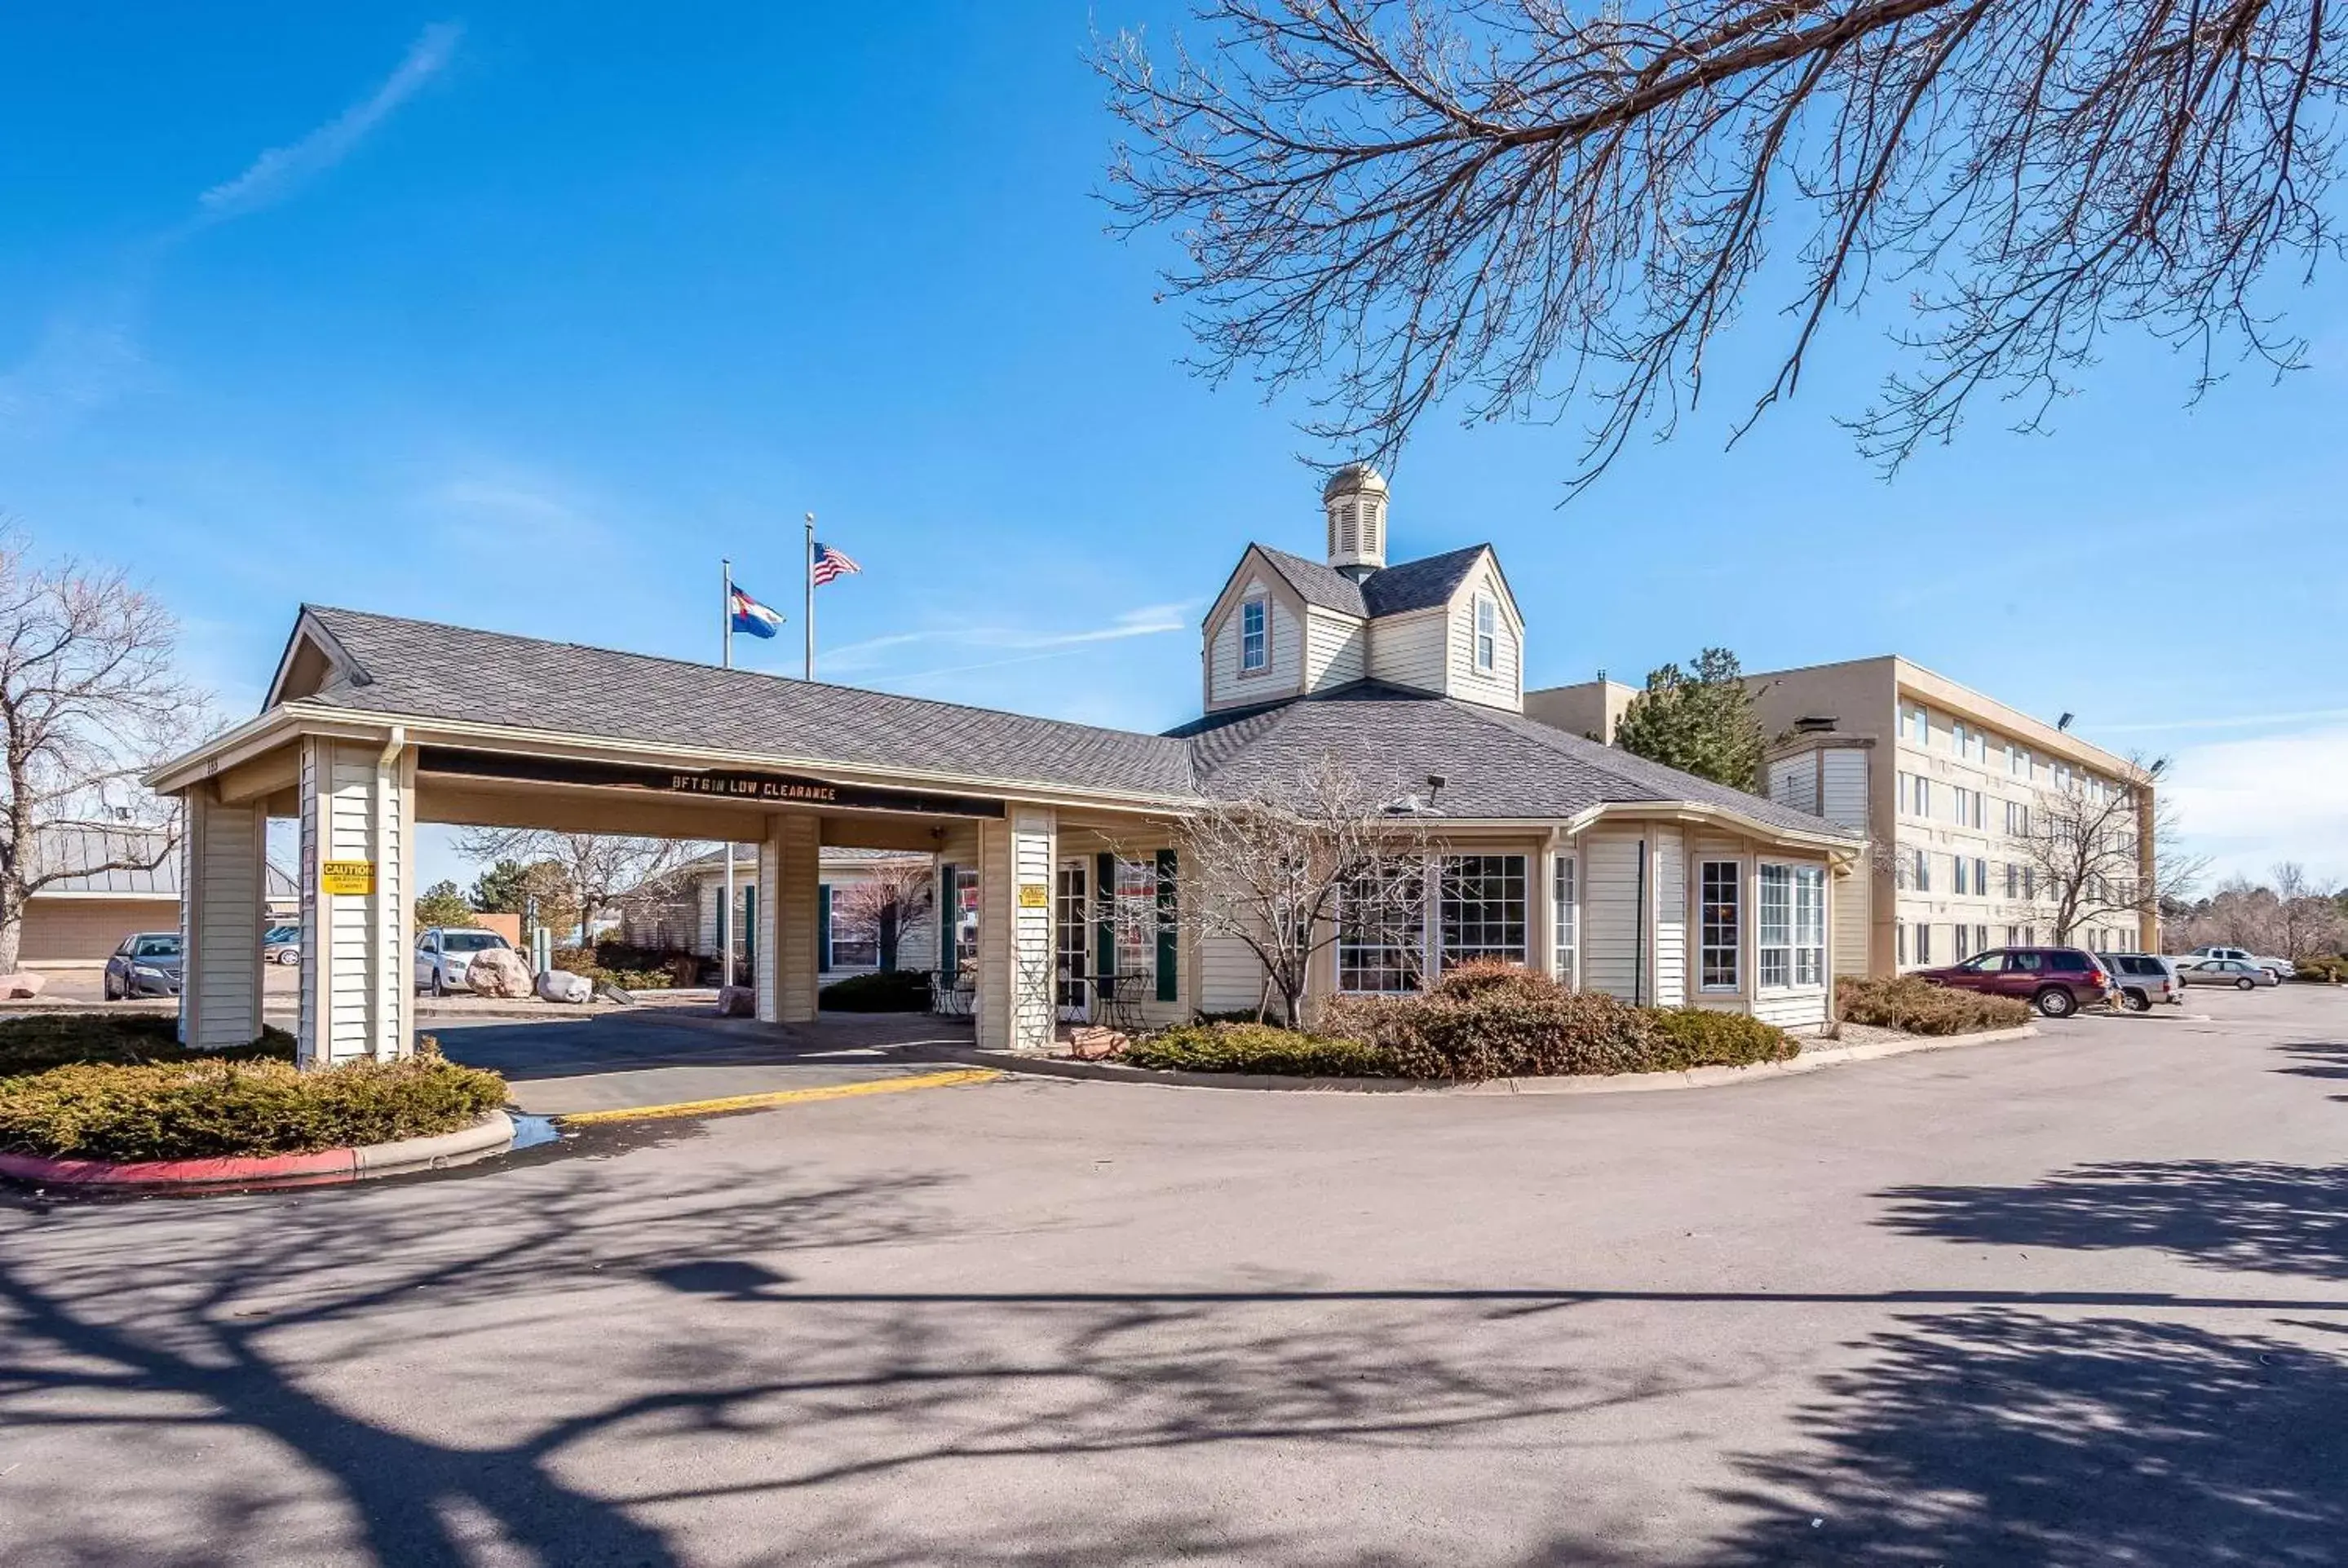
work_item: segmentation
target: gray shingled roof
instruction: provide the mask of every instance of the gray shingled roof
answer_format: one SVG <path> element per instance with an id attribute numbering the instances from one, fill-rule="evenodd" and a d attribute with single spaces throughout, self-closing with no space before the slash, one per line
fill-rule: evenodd
<path id="1" fill-rule="evenodd" d="M 1796 831 L 1859 836 L 1807 814 L 1694 777 L 1502 711 L 1371 681 L 1270 706 L 1207 716 L 1159 737 L 642 655 L 313 606 L 308 612 L 357 667 L 308 700 L 356 712 L 547 729 L 851 767 L 918 769 L 1049 788 L 1107 788 L 1177 801 L 1201 792 L 1229 795 L 1293 776 L 1325 754 L 1395 779 L 1397 791 L 1422 788 L 1429 773 L 1447 776 L 1437 808 L 1450 817 L 1565 818 L 1602 804 L 1703 803 Z"/>
<path id="2" fill-rule="evenodd" d="M 1228 797 L 1292 780 L 1327 754 L 1381 783 L 1390 774 L 1395 793 L 1424 790 L 1428 774 L 1442 774 L 1447 781 L 1434 803 L 1442 816 L 1464 819 L 1571 816 L 1598 804 L 1689 803 L 1725 807 L 1758 822 L 1797 831 L 1860 837 L 1819 817 L 1687 774 L 1502 711 L 1379 682 L 1363 682 L 1313 697 L 1202 719 L 1171 732 L 1191 744 L 1206 792 Z"/>
<path id="3" fill-rule="evenodd" d="M 353 711 L 574 733 L 850 767 L 900 768 L 1017 784 L 1179 795 L 1193 792 L 1188 749 L 1166 738 L 621 651 L 311 605 L 305 610 L 359 669 L 358 679 L 337 678 L 309 700 Z"/>
<path id="4" fill-rule="evenodd" d="M 1439 607 L 1446 604 L 1488 546 L 1480 544 L 1380 569 L 1359 583 L 1326 564 L 1257 544 L 1255 548 L 1307 603 L 1357 617 L 1375 618 Z"/>

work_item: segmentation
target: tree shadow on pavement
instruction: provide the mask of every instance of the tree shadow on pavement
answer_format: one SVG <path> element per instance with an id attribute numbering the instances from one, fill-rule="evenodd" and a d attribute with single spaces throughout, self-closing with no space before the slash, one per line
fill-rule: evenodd
<path id="1" fill-rule="evenodd" d="M 2143 1246 L 2209 1266 L 2348 1280 L 2348 1166 L 2319 1167 L 2264 1162 L 2182 1161 L 2100 1163 L 2057 1173 L 2026 1186 L 1901 1186 L 1879 1194 L 1893 1206 L 1879 1223 L 1908 1235 L 1987 1245 L 2101 1250 Z"/>
<path id="2" fill-rule="evenodd" d="M 2300 1041 L 2285 1043 L 2276 1048 L 2286 1056 L 2294 1059 L 2294 1064 L 2274 1069 L 2278 1072 L 2290 1075 L 2336 1081 L 2348 1081 L 2348 1043 L 2326 1041 Z M 2333 1100 L 2348 1100 L 2348 1096 L 2334 1095 Z"/>
<path id="3" fill-rule="evenodd" d="M 1867 1342 L 1875 1358 L 1861 1369 L 1828 1379 L 1825 1397 L 1798 1414 L 1809 1443 L 1788 1453 L 1737 1462 L 1749 1485 L 1722 1490 L 1719 1501 L 1749 1515 L 1720 1545 L 1719 1563 L 1935 1563 L 2260 1565 L 2339 1563 L 2348 1541 L 2348 1364 L 2285 1340 L 2219 1335 L 2177 1324 L 2106 1318 L 2061 1319 L 1993 1309 L 1920 1318 Z"/>

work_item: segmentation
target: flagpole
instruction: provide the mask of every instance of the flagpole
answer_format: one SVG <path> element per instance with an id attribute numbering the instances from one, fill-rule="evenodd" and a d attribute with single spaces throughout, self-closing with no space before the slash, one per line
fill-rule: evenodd
<path id="1" fill-rule="evenodd" d="M 734 962 L 735 949 L 733 927 L 735 920 L 736 894 L 734 845 L 730 835 L 724 845 L 725 866 L 724 905 L 717 929 L 721 947 L 721 978 L 723 985 L 729 988 L 735 983 Z M 732 667 L 733 616 L 730 558 L 721 558 L 724 582 L 722 605 L 722 665 L 729 671 Z"/>
<path id="2" fill-rule="evenodd" d="M 813 569 L 815 555 L 815 514 L 810 511 L 805 514 L 806 540 L 805 550 L 805 638 L 804 679 L 811 682 L 815 676 L 815 651 L 814 587 Z"/>

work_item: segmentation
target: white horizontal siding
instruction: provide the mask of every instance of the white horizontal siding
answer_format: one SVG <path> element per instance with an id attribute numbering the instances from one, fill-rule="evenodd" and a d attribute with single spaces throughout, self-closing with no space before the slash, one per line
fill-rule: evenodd
<path id="1" fill-rule="evenodd" d="M 1437 609 L 1404 615 L 1381 618 L 1370 623 L 1368 633 L 1369 671 L 1374 679 L 1429 692 L 1445 690 L 1447 622 L 1445 610 Z"/>
<path id="2" fill-rule="evenodd" d="M 1868 785 L 1869 753 L 1858 748 L 1845 747 L 1828 750 L 1823 756 L 1824 796 L 1817 809 L 1818 814 L 1841 825 L 1865 830 L 1868 825 Z"/>
<path id="3" fill-rule="evenodd" d="M 1779 1028 L 1794 1030 L 1815 1029 L 1826 1021 L 1826 991 L 1821 988 L 1807 988 L 1802 989 L 1763 991 L 1751 1006 L 1753 1015 Z"/>
<path id="4" fill-rule="evenodd" d="M 1582 981 L 1584 989 L 1604 991 L 1627 1000 L 1634 996 L 1639 958 L 1638 916 L 1639 838 L 1633 832 L 1593 830 L 1581 837 Z"/>
<path id="5" fill-rule="evenodd" d="M 1653 1001 L 1659 1006 L 1679 1006 L 1686 1000 L 1690 890 L 1681 830 L 1659 826 L 1651 838 L 1654 863 L 1655 953 Z"/>
<path id="6" fill-rule="evenodd" d="M 1769 799 L 1802 811 L 1816 813 L 1818 807 L 1818 757 L 1814 750 L 1774 760 L 1769 765 L 1767 795 Z"/>
<path id="7" fill-rule="evenodd" d="M 1262 1003 L 1263 986 L 1263 968 L 1251 949 L 1237 938 L 1226 936 L 1201 936 L 1199 940 L 1200 1009 L 1208 1012 L 1252 1011 Z"/>
<path id="8" fill-rule="evenodd" d="M 1365 623 L 1359 619 L 1308 606 L 1305 611 L 1305 682 L 1307 690 L 1324 690 L 1365 679 L 1367 672 L 1367 635 Z"/>
<path id="9" fill-rule="evenodd" d="M 1454 597 L 1449 611 L 1447 663 L 1448 694 L 1468 701 L 1519 712 L 1521 708 L 1521 651 L 1519 631 L 1512 622 L 1506 596 L 1488 562 L 1471 572 Z M 1489 671 L 1478 668 L 1476 662 L 1475 603 L 1478 596 L 1490 600 L 1495 610 L 1494 664 Z"/>
<path id="10" fill-rule="evenodd" d="M 1251 576 L 1227 602 L 1221 617 L 1208 629 L 1208 696 L 1210 706 L 1251 703 L 1292 694 L 1301 689 L 1304 657 L 1303 628 L 1296 614 L 1263 576 Z M 1242 675 L 1240 668 L 1241 606 L 1252 597 L 1266 600 L 1269 642 L 1267 669 Z"/>

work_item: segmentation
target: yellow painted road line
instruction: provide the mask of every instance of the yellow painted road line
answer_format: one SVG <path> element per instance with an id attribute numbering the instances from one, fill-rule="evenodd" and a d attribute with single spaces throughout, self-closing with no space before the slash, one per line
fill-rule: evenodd
<path id="1" fill-rule="evenodd" d="M 803 1102 L 987 1081 L 1003 1076 L 998 1071 L 983 1069 L 963 1069 L 798 1089 L 777 1091 L 652 1106 L 557 1114 L 553 1119 L 564 1126 L 717 1113 Z"/>

